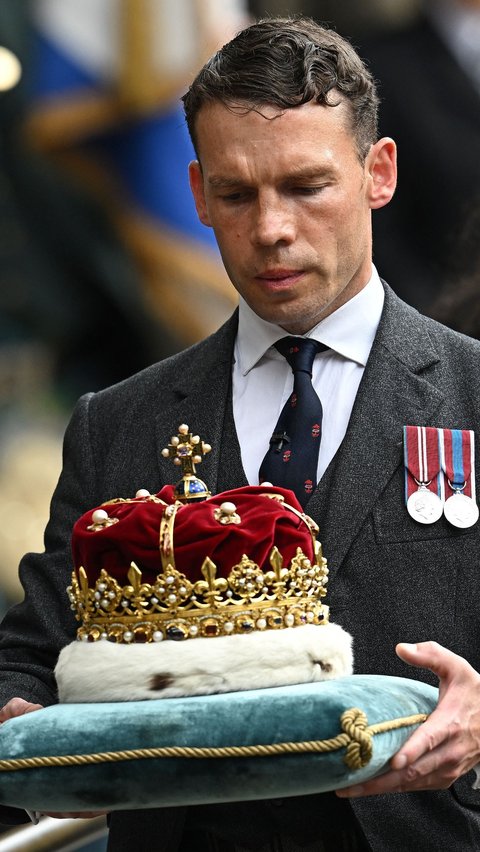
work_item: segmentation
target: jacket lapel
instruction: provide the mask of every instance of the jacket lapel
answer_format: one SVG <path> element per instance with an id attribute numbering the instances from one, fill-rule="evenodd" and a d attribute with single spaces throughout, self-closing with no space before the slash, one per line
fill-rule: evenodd
<path id="1" fill-rule="evenodd" d="M 156 419 L 157 455 L 162 483 L 172 483 L 180 479 L 181 474 L 173 465 L 171 460 L 162 458 L 161 451 L 176 433 L 179 425 L 185 423 L 207 443 L 211 444 L 212 450 L 197 469 L 197 475 L 206 482 L 211 492 L 216 493 L 219 474 L 223 431 L 227 405 L 230 399 L 231 366 L 238 319 L 236 314 L 215 334 L 181 356 L 172 384 L 171 395 Z M 225 465 L 222 457 L 222 472 Z M 226 460 L 227 469 L 230 463 Z"/>
<path id="2" fill-rule="evenodd" d="M 320 536 L 332 576 L 338 570 L 359 530 L 390 479 L 403 460 L 403 426 L 407 424 L 430 425 L 444 395 L 420 374 L 439 360 L 427 332 L 423 317 L 403 303 L 387 287 L 385 305 L 380 326 L 359 389 L 346 435 L 338 452 L 307 507 L 307 513 L 317 516 L 321 524 Z"/>

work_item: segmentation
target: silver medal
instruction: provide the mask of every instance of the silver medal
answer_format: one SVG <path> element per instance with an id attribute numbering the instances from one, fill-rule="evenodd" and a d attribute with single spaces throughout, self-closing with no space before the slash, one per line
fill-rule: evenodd
<path id="1" fill-rule="evenodd" d="M 446 500 L 443 509 L 447 521 L 457 528 L 468 528 L 474 525 L 477 521 L 479 517 L 479 508 L 473 499 L 464 494 L 459 491 L 455 491 L 455 493 Z"/>
<path id="2" fill-rule="evenodd" d="M 433 524 L 441 518 L 443 511 L 443 505 L 439 496 L 424 486 L 420 486 L 408 499 L 407 504 L 407 510 L 410 516 L 416 521 L 423 524 Z"/>

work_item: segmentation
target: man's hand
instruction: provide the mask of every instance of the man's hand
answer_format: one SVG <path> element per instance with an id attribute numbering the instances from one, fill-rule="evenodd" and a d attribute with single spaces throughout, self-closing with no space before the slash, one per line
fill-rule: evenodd
<path id="1" fill-rule="evenodd" d="M 27 713 L 42 709 L 42 705 L 30 703 L 23 699 L 18 697 L 14 697 L 5 704 L 0 710 L 0 724 L 15 717 L 21 716 Z"/>
<path id="2" fill-rule="evenodd" d="M 337 791 L 338 797 L 353 797 L 392 792 L 447 789 L 460 776 L 467 772 L 480 762 L 480 674 L 475 671 L 466 660 L 434 642 L 426 642 L 413 645 L 403 643 L 398 645 L 396 650 L 399 657 L 411 665 L 430 669 L 439 679 L 439 703 L 424 724 L 420 725 L 390 761 L 390 770 L 373 780 Z"/>

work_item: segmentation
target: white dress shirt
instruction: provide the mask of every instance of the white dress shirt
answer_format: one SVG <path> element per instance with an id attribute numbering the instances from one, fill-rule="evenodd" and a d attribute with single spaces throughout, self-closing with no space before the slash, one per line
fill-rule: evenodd
<path id="1" fill-rule="evenodd" d="M 326 344 L 330 350 L 317 354 L 314 361 L 312 383 L 323 405 L 323 424 L 318 466 L 319 480 L 340 446 L 346 431 L 356 395 L 379 323 L 383 307 L 384 293 L 377 271 L 373 268 L 371 279 L 357 295 L 319 323 L 305 335 Z M 259 485 L 258 472 L 280 413 L 293 388 L 293 374 L 287 361 L 274 347 L 274 343 L 288 334 L 281 327 L 261 320 L 240 297 L 239 310 L 239 324 L 234 353 L 233 378 L 233 413 L 241 451 L 242 463 L 250 485 Z"/>

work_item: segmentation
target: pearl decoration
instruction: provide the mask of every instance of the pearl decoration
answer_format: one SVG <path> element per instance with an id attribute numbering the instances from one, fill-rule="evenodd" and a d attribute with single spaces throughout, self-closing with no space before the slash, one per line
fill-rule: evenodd
<path id="1" fill-rule="evenodd" d="M 234 628 L 234 624 L 231 622 L 225 622 L 224 625 L 224 632 L 227 634 L 229 634 L 233 632 Z"/>
<path id="2" fill-rule="evenodd" d="M 266 628 L 267 624 L 266 619 L 262 618 L 259 618 L 256 622 L 256 626 L 259 630 L 263 630 Z"/>
<path id="3" fill-rule="evenodd" d="M 151 496 L 150 492 L 146 489 L 142 488 L 136 492 L 135 498 L 145 498 Z M 167 453 L 168 455 L 168 450 Z"/>
<path id="4" fill-rule="evenodd" d="M 223 513 L 230 516 L 234 514 L 236 511 L 236 505 L 232 502 L 226 501 L 221 504 L 220 508 L 222 512 Z"/>
<path id="5" fill-rule="evenodd" d="M 92 524 L 101 524 L 105 522 L 109 517 L 107 512 L 103 509 L 96 509 L 92 514 Z"/>
<path id="6" fill-rule="evenodd" d="M 291 627 L 294 625 L 295 621 L 294 616 L 292 613 L 287 613 L 284 618 L 284 622 L 287 627 Z"/>
<path id="7" fill-rule="evenodd" d="M 174 594 L 170 594 L 169 596 L 168 594 L 168 599 L 169 603 L 175 603 L 177 600 L 177 596 Z"/>
<path id="8" fill-rule="evenodd" d="M 198 635 L 198 626 L 196 625 L 191 625 L 189 628 L 189 634 L 193 637 Z"/>
<path id="9" fill-rule="evenodd" d="M 158 643 L 159 642 L 163 641 L 163 633 L 160 631 L 154 631 L 152 637 L 153 641 Z"/>
<path id="10" fill-rule="evenodd" d="M 181 424 L 178 429 L 179 434 L 185 435 L 188 434 L 189 430 L 189 429 L 188 425 L 184 424 Z"/>
<path id="11" fill-rule="evenodd" d="M 133 633 L 130 631 L 125 631 L 123 638 L 124 638 L 125 642 L 131 642 L 133 638 Z"/>

